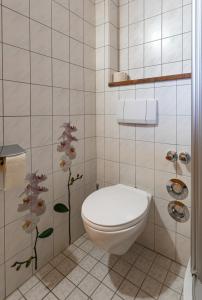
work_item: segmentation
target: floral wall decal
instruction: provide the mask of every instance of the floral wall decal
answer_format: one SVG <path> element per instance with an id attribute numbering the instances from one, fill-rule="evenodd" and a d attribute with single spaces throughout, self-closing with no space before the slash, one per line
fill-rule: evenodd
<path id="1" fill-rule="evenodd" d="M 77 131 L 77 129 L 75 126 L 71 126 L 70 123 L 64 123 L 61 127 L 65 129 L 64 130 L 59 138 L 60 142 L 57 148 L 58 153 L 59 152 L 64 153 L 61 157 L 60 162 L 60 166 L 63 171 L 68 173 L 67 187 L 68 189 L 68 201 L 67 207 L 64 203 L 59 203 L 55 204 L 54 209 L 56 212 L 61 213 L 65 213 L 69 212 L 69 244 L 71 244 L 71 187 L 77 180 L 81 180 L 83 176 L 84 175 L 77 174 L 76 177 L 72 176 L 71 166 L 72 162 L 72 160 L 76 158 L 76 151 L 75 147 L 71 144 L 73 141 L 77 141 L 77 138 L 73 136 L 73 133 Z"/>
<path id="2" fill-rule="evenodd" d="M 24 218 L 24 222 L 22 226 L 23 230 L 28 234 L 30 234 L 35 231 L 35 240 L 33 250 L 33 255 L 27 259 L 23 261 L 16 261 L 11 267 L 15 267 L 18 272 L 24 264 L 27 269 L 33 261 L 34 263 L 35 270 L 37 270 L 38 260 L 37 247 L 37 243 L 39 239 L 43 239 L 49 237 L 53 233 L 53 229 L 51 227 L 40 233 L 38 228 L 38 224 L 40 220 L 40 216 L 45 213 L 46 209 L 46 205 L 44 200 L 39 196 L 43 193 L 49 190 L 45 187 L 39 184 L 47 179 L 47 175 L 37 175 L 37 172 L 26 175 L 26 180 L 29 182 L 24 191 L 20 196 L 24 196 L 23 203 L 18 204 L 18 211 L 21 212 L 26 211 L 30 211 Z"/>

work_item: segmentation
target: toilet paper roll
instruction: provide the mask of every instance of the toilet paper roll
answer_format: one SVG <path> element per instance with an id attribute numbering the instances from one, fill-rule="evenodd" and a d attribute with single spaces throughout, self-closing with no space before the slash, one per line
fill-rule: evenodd
<path id="1" fill-rule="evenodd" d="M 129 78 L 128 77 L 127 73 L 123 72 L 114 72 L 113 77 L 113 81 L 116 82 L 125 81 Z"/>
<path id="2" fill-rule="evenodd" d="M 13 189 L 14 188 L 21 187 L 24 185 L 26 173 L 26 154 L 22 154 L 16 156 L 8 157 L 4 158 L 4 162 L 0 169 L 2 173 L 4 179 L 3 182 L 4 183 L 2 189 L 7 190 Z"/>

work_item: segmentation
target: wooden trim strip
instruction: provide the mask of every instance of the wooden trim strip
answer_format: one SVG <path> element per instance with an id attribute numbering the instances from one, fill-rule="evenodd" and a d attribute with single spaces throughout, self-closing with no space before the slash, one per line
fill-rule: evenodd
<path id="1" fill-rule="evenodd" d="M 188 79 L 192 77 L 192 74 L 190 73 L 186 73 L 182 74 L 178 74 L 174 75 L 163 76 L 148 78 L 138 79 L 134 80 L 130 80 L 118 82 L 111 82 L 109 83 L 109 87 L 127 86 L 128 85 L 142 84 L 147 83 L 152 83 L 164 81 L 178 80 L 181 79 Z"/>

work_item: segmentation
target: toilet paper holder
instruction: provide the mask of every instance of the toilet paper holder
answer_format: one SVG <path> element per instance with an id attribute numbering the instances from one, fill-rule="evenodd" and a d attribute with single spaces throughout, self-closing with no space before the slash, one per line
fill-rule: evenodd
<path id="1" fill-rule="evenodd" d="M 26 153 L 26 150 L 22 148 L 22 147 L 17 144 L 13 144 L 13 145 L 0 146 L 0 165 L 2 166 L 4 163 L 4 161 L 6 157 L 10 157 L 20 155 Z"/>

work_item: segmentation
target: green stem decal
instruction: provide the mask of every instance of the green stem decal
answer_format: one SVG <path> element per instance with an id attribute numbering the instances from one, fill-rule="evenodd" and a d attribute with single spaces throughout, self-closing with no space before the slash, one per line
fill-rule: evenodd
<path id="1" fill-rule="evenodd" d="M 83 177 L 83 175 L 79 175 L 78 173 L 75 179 L 72 175 L 71 168 L 72 160 L 76 158 L 76 152 L 75 148 L 71 143 L 74 141 L 78 141 L 76 137 L 74 135 L 73 137 L 73 132 L 77 132 L 77 128 L 75 126 L 71 126 L 70 123 L 65 123 L 61 126 L 65 129 L 64 130 L 59 138 L 61 141 L 58 146 L 57 149 L 58 152 L 62 152 L 65 154 L 61 157 L 60 161 L 60 165 L 61 169 L 65 172 L 69 172 L 67 185 L 68 191 L 67 207 L 66 205 L 62 203 L 58 203 L 54 205 L 54 210 L 58 213 L 65 213 L 69 212 L 69 218 L 68 222 L 69 228 L 68 233 L 69 231 L 69 244 L 70 246 L 72 240 L 71 233 L 71 187 L 77 180 L 81 180 Z"/>
<path id="2" fill-rule="evenodd" d="M 24 264 L 27 269 L 31 264 L 34 259 L 35 265 L 35 270 L 37 270 L 38 258 L 37 254 L 37 250 L 36 248 L 39 235 L 38 227 L 36 227 L 36 236 L 34 246 L 34 256 L 32 256 L 26 260 L 24 261 L 17 261 L 10 267 L 16 267 L 16 271 L 19 271 L 21 267 L 21 265 L 22 267 Z"/>

